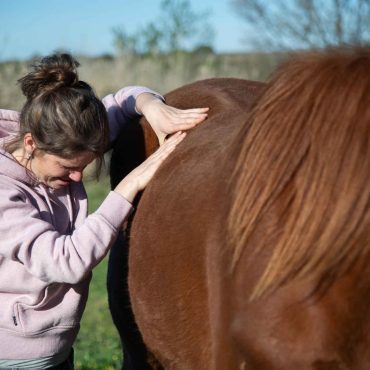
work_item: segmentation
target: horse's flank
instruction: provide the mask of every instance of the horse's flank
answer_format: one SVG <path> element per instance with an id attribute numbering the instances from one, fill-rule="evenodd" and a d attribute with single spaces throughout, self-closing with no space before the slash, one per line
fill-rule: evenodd
<path id="1" fill-rule="evenodd" d="M 236 146 L 242 148 L 234 176 L 236 181 L 235 196 L 229 222 L 229 233 L 232 238 L 234 268 L 257 226 L 273 208 L 281 222 L 264 233 L 273 235 L 276 241 L 271 258 L 251 297 L 256 298 L 292 280 L 307 277 L 315 281 L 317 289 L 328 285 L 362 259 L 367 262 L 370 245 L 370 72 L 370 52 L 367 47 L 318 53 L 305 53 L 286 62 L 275 75 L 251 115 L 250 123 L 239 136 Z M 256 253 L 260 253 L 264 245 L 258 242 L 254 247 Z"/>

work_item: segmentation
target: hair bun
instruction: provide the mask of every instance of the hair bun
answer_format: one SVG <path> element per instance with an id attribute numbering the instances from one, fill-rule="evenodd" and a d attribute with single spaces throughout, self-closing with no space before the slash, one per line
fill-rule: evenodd
<path id="1" fill-rule="evenodd" d="M 65 54 L 56 54 L 43 58 L 40 63 L 32 66 L 33 70 L 24 77 L 19 80 L 23 94 L 29 99 L 34 98 L 47 92 L 53 91 L 61 87 L 74 87 L 79 81 L 77 71 L 79 64 L 71 55 L 63 53 Z"/>

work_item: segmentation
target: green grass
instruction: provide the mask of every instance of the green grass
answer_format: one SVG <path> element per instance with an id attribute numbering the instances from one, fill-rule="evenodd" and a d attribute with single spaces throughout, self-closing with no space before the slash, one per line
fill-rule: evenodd
<path id="1" fill-rule="evenodd" d="M 112 321 L 108 306 L 108 302 L 106 285 L 107 265 L 108 258 L 106 257 L 93 271 L 93 279 L 90 288 L 90 292 L 85 312 L 81 324 L 81 329 L 74 346 L 75 352 L 75 368 L 83 370 L 108 370 L 121 369 L 122 358 L 120 340 Z M 89 180 L 85 182 L 85 185 L 89 200 L 89 212 L 93 212 L 100 204 L 110 189 L 109 181 L 108 177 L 102 177 L 99 182 Z"/>

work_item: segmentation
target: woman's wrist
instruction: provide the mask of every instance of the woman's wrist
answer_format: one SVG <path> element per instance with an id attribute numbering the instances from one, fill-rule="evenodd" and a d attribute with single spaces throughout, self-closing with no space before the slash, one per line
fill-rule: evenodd
<path id="1" fill-rule="evenodd" d="M 157 96 L 150 93 L 142 93 L 137 97 L 136 102 L 136 109 L 139 113 L 144 115 L 155 133 L 157 137 L 160 144 L 164 144 L 163 143 L 167 135 L 166 133 L 161 131 L 157 124 L 158 117 L 158 112 L 161 112 L 162 108 L 161 105 L 164 105 L 164 102 Z"/>
<path id="2" fill-rule="evenodd" d="M 129 178 L 125 178 L 118 184 L 114 190 L 116 192 L 122 196 L 128 201 L 132 203 L 137 194 L 139 190 L 137 182 Z"/>
<path id="3" fill-rule="evenodd" d="M 163 103 L 163 101 L 157 96 L 151 93 L 145 92 L 137 96 L 136 101 L 136 111 L 141 114 L 145 116 L 145 113 L 151 103 L 155 102 L 156 103 Z"/>

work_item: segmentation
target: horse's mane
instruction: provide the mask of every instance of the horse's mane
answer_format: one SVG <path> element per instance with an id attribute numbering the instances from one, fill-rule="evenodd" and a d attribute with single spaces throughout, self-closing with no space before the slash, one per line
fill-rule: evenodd
<path id="1" fill-rule="evenodd" d="M 229 220 L 229 228 L 233 244 L 233 266 L 235 267 L 259 223 L 273 211 L 280 221 L 274 225 L 275 230 L 265 230 L 266 234 L 274 235 L 273 253 L 251 297 L 256 298 L 294 279 L 311 277 L 319 284 L 334 279 L 347 271 L 355 263 L 370 252 L 370 47 L 343 47 L 299 54 L 289 59 L 277 70 L 264 93 L 255 105 L 250 117 L 250 125 L 246 125 L 236 145 L 241 148 L 234 175 L 236 179 L 235 194 Z M 263 251 L 264 241 L 259 239 L 253 247 L 256 253 Z"/>

